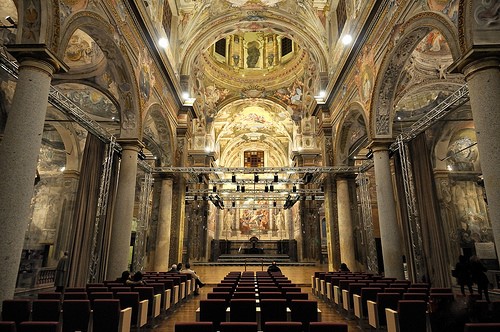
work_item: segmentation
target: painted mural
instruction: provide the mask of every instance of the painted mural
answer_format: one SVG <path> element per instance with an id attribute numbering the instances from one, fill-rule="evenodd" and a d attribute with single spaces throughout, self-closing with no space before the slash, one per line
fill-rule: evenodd
<path id="1" fill-rule="evenodd" d="M 452 21 L 456 24 L 457 23 L 458 15 L 459 1 L 457 0 L 428 0 L 428 4 L 431 9 L 433 10 L 440 11 L 449 16 Z"/>
<path id="2" fill-rule="evenodd" d="M 252 235 L 267 234 L 270 228 L 270 224 L 269 209 L 240 209 L 239 224 L 239 228 L 241 235 Z M 258 202 L 258 204 L 262 204 L 265 202 Z"/>

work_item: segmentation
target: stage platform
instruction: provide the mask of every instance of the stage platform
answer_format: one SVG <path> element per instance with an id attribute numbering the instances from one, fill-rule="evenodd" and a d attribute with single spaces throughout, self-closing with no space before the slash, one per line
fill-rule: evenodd
<path id="1" fill-rule="evenodd" d="M 217 261 L 211 262 L 197 262 L 196 265 L 227 266 L 243 266 L 247 265 L 252 266 L 268 265 L 275 261 L 281 266 L 313 266 L 317 264 L 317 262 L 292 262 L 289 255 L 283 254 L 236 254 L 238 255 L 230 254 L 223 254 L 218 257 Z"/>

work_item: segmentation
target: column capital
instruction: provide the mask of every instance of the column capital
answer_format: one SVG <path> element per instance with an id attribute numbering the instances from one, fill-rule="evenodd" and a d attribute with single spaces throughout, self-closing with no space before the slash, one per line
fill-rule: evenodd
<path id="1" fill-rule="evenodd" d="M 117 143 L 121 146 L 123 150 L 136 150 L 138 153 L 145 145 L 139 139 L 135 138 L 119 138 L 118 140 L 117 138 Z"/>
<path id="2" fill-rule="evenodd" d="M 388 140 L 380 140 L 372 141 L 368 146 L 368 148 L 372 150 L 374 152 L 384 151 L 388 151 L 390 146 L 393 142 L 392 138 L 391 140 L 387 139 Z"/>
<path id="3" fill-rule="evenodd" d="M 500 45 L 475 45 L 466 53 L 458 60 L 449 67 L 449 71 L 452 73 L 463 73 L 467 77 L 471 75 L 476 71 L 494 67 L 498 67 L 500 64 Z"/>
<path id="4" fill-rule="evenodd" d="M 32 66 L 43 70 L 51 74 L 56 73 L 63 73 L 69 71 L 70 68 L 60 59 L 44 44 L 17 44 L 13 45 L 8 45 L 7 50 L 11 55 L 17 59 L 21 66 L 31 65 Z"/>

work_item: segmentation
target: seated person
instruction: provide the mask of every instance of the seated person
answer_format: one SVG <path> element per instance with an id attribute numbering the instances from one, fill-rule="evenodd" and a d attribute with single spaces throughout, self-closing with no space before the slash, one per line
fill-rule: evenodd
<path id="1" fill-rule="evenodd" d="M 340 272 L 350 272 L 350 270 L 347 265 L 346 263 L 341 263 L 341 265 L 339 271 Z"/>
<path id="2" fill-rule="evenodd" d="M 271 265 L 270 264 L 267 270 L 267 272 L 281 272 L 281 270 L 277 265 L 275 261 L 273 261 Z"/>
<path id="3" fill-rule="evenodd" d="M 147 283 L 143 280 L 143 276 L 142 272 L 138 271 L 133 275 L 133 277 L 125 282 L 126 285 L 129 286 L 145 286 L 146 284 Z"/>
<path id="4" fill-rule="evenodd" d="M 197 286 L 202 287 L 206 284 L 200 280 L 200 278 L 196 273 L 194 270 L 190 269 L 190 263 L 186 263 L 185 266 L 185 268 L 180 271 L 180 273 L 189 274 L 193 277 L 191 278 L 194 279 Z M 195 291 L 194 295 L 198 295 L 198 293 L 199 292 Z"/>
<path id="5" fill-rule="evenodd" d="M 174 264 L 170 267 L 172 268 L 167 272 L 170 273 L 179 273 L 178 269 L 177 271 L 177 266 L 178 265 Z"/>
<path id="6" fill-rule="evenodd" d="M 127 285 L 127 281 L 131 280 L 130 279 L 130 272 L 128 271 L 123 271 L 121 277 L 118 277 L 115 281 L 124 284 L 122 285 Z"/>

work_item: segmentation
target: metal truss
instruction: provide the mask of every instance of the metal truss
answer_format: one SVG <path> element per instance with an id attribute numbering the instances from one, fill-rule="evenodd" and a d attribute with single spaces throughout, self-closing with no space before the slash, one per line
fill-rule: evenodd
<path id="1" fill-rule="evenodd" d="M 359 172 L 359 166 L 333 166 L 331 167 L 259 167 L 261 168 L 251 167 L 157 167 L 153 168 L 153 172 L 158 173 L 180 173 L 203 174 L 248 174 L 267 174 L 286 173 L 290 174 L 301 173 L 310 173 L 314 174 L 321 173 L 354 173 Z"/>
<path id="2" fill-rule="evenodd" d="M 400 134 L 394 143 L 390 147 L 390 151 L 396 151 L 399 147 L 399 141 L 408 142 L 430 127 L 438 121 L 469 100 L 469 92 L 467 84 L 464 84 L 457 90 L 430 111 L 424 114 L 421 118 L 411 125 L 408 130 Z"/>
<path id="3" fill-rule="evenodd" d="M 360 173 L 357 178 L 356 182 L 358 186 L 358 194 L 361 206 L 361 212 L 362 224 L 364 231 L 366 251 L 367 263 L 368 268 L 370 272 L 378 273 L 378 261 L 376 253 L 376 246 L 375 239 L 373 233 L 373 224 L 371 200 L 370 196 L 369 187 L 369 179 L 366 173 Z"/>
<path id="4" fill-rule="evenodd" d="M 244 194 L 227 197 L 226 196 L 219 198 L 226 203 L 246 201 L 250 199 L 257 201 L 285 201 L 288 199 L 286 195 L 274 195 L 270 196 L 264 195 L 259 195 L 261 196 L 255 195 L 255 196 Z M 204 196 L 200 195 L 197 195 L 193 193 L 189 193 L 185 196 L 187 201 L 190 200 L 197 200 L 199 201 L 208 200 L 208 197 L 210 196 L 214 197 L 214 195 L 209 195 Z M 324 200 L 324 195 L 298 195 L 301 197 L 297 200 L 320 200 L 318 201 Z M 295 197 L 297 195 L 292 195 Z"/>
<path id="5" fill-rule="evenodd" d="M 401 161 L 402 176 L 407 210 L 410 241 L 411 247 L 410 254 L 413 256 L 415 280 L 422 280 L 422 277 L 425 273 L 422 236 L 420 215 L 418 211 L 417 204 L 416 195 L 414 191 L 415 186 L 413 178 L 413 173 L 411 161 L 408 155 L 408 146 L 404 144 L 403 139 L 400 137 L 397 142 Z"/>
<path id="6" fill-rule="evenodd" d="M 147 232 L 149 228 L 149 222 L 152 206 L 150 203 L 151 194 L 152 195 L 154 179 L 151 173 L 146 173 L 142 181 L 141 186 L 138 217 L 137 222 L 136 235 L 134 248 L 135 248 L 133 267 L 135 271 L 142 271 L 144 268 L 144 261 L 146 253 Z"/>
<path id="7" fill-rule="evenodd" d="M 108 143 L 113 139 L 113 135 L 91 118 L 77 105 L 68 98 L 56 88 L 54 86 L 50 86 L 50 88 L 48 100 L 50 104 L 74 121 L 106 143 Z M 0 56 L 0 65 L 2 69 L 16 79 L 18 79 L 18 73 L 19 67 L 17 63 L 8 59 L 6 55 L 2 53 Z M 113 144 L 116 149 L 121 150 L 120 144 Z"/>

